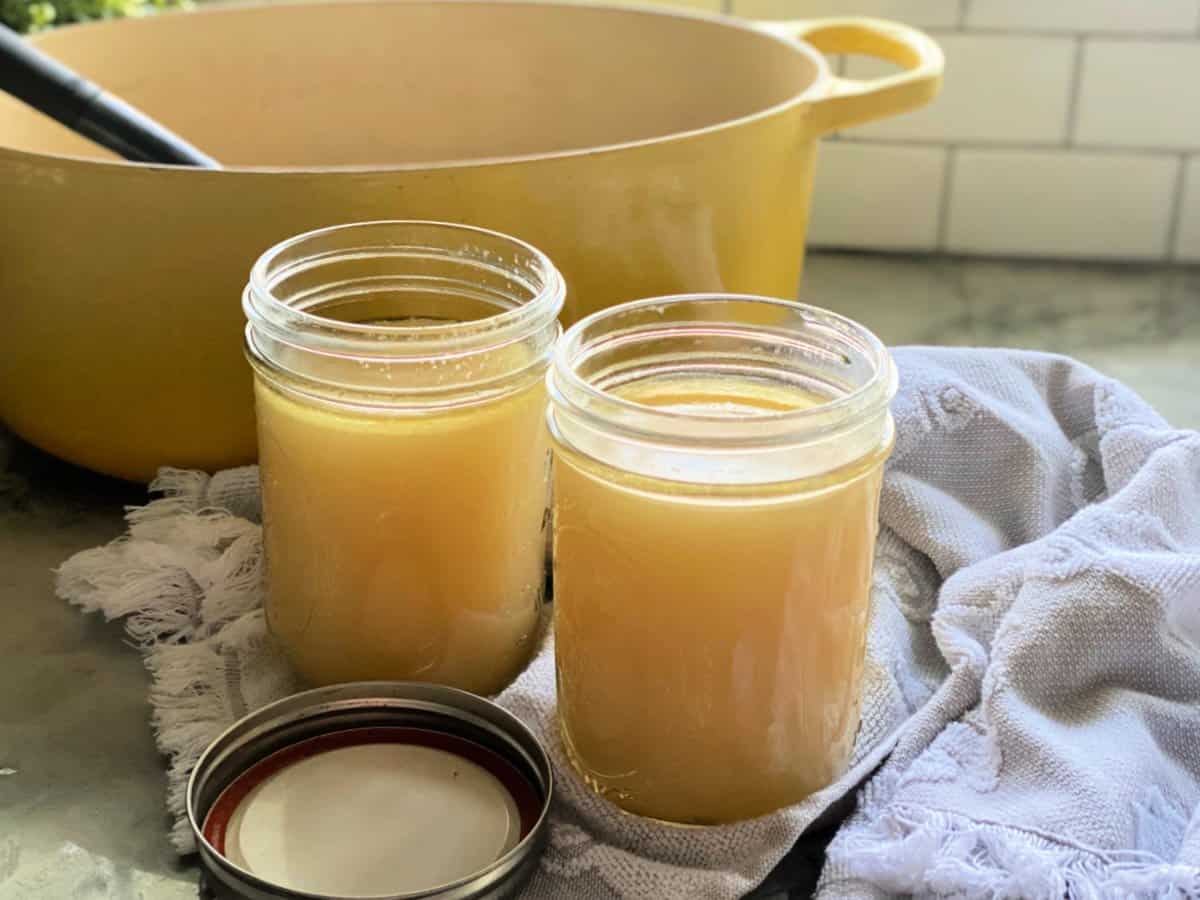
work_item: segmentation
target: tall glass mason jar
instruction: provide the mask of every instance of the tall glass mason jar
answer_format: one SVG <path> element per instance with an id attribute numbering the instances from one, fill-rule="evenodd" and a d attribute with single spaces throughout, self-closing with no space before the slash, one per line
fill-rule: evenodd
<path id="1" fill-rule="evenodd" d="M 314 684 L 377 679 L 434 681 L 483 694 L 497 692 L 517 674 L 534 648 L 543 591 L 548 468 L 544 379 L 566 290 L 560 274 L 540 251 L 508 236 L 464 226 L 429 222 L 384 221 L 339 226 L 303 234 L 269 249 L 254 265 L 244 296 L 247 355 L 254 369 L 268 582 L 266 608 L 269 625 L 302 676 Z"/>
<path id="2" fill-rule="evenodd" d="M 576 323 L 558 344 L 548 379 L 551 401 L 548 418 L 554 445 L 554 571 L 558 709 L 564 743 L 573 766 L 592 789 L 633 813 L 679 823 L 716 824 L 752 817 L 795 802 L 836 779 L 847 765 L 858 725 L 870 582 L 882 472 L 894 438 L 889 403 L 897 385 L 894 365 L 884 345 L 863 327 L 834 313 L 794 303 L 755 297 L 705 295 L 652 299 L 607 309 Z"/>

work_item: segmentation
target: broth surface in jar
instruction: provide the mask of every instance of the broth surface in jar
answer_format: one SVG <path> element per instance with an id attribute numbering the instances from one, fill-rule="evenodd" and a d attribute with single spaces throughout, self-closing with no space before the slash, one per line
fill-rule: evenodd
<path id="1" fill-rule="evenodd" d="M 539 253 L 507 238 L 463 227 L 418 223 L 372 223 L 305 237 L 317 242 L 278 262 L 272 294 L 308 298 L 303 323 L 317 329 L 315 338 L 293 322 L 275 325 L 247 299 L 258 423 L 268 581 L 266 608 L 269 626 L 302 676 L 314 685 L 363 680 L 418 680 L 442 683 L 483 694 L 500 691 L 528 660 L 536 640 L 544 581 L 548 442 L 544 424 L 544 373 L 562 299 L 561 280 Z"/>
<path id="2" fill-rule="evenodd" d="M 753 817 L 799 800 L 838 778 L 848 763 L 858 725 L 871 572 L 882 469 L 892 439 L 885 401 L 866 434 L 844 435 L 845 445 L 748 452 L 746 435 L 792 414 L 836 408 L 842 388 L 804 379 L 774 377 L 763 364 L 732 364 L 733 344 L 712 351 L 718 362 L 691 374 L 686 352 L 666 363 L 656 336 L 647 336 L 644 350 L 632 350 L 638 325 L 616 316 L 624 347 L 605 362 L 604 349 L 578 350 L 594 368 L 581 377 L 617 403 L 590 417 L 559 389 L 551 417 L 557 439 L 554 473 L 555 623 L 560 723 L 571 764 L 591 788 L 631 812 L 683 824 L 716 824 Z M 667 447 L 669 427 L 650 437 L 657 414 L 665 414 L 688 446 Z M 620 400 L 650 414 L 622 433 Z M 721 452 L 722 423 L 738 429 L 739 450 Z M 588 342 L 586 338 L 561 353 L 551 380 L 561 378 L 560 362 Z M 653 361 L 640 376 L 633 362 L 640 352 Z"/>

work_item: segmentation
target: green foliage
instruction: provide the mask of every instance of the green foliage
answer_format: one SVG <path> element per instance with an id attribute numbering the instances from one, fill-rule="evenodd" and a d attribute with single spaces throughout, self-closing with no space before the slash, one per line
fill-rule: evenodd
<path id="1" fill-rule="evenodd" d="M 164 8 L 185 8 L 190 6 L 190 0 L 0 0 L 0 22 L 20 32 L 32 32 L 67 23 L 127 16 L 138 16 Z"/>

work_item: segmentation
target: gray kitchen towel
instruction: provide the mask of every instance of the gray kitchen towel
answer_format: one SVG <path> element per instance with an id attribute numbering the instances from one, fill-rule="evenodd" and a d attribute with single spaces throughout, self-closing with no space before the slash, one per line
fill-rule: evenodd
<path id="1" fill-rule="evenodd" d="M 860 730 L 850 773 L 799 805 L 750 822 L 716 828 L 675 829 L 619 813 L 584 789 L 565 764 L 554 726 L 553 657 L 549 642 L 499 701 L 527 721 L 549 746 L 560 776 L 550 843 L 529 898 L 736 898 L 755 887 L 821 813 L 866 781 L 854 812 L 833 841 L 818 891 L 830 900 L 900 895 L 1005 898 L 1200 897 L 1200 433 L 1173 430 L 1128 389 L 1063 357 L 1012 351 L 911 348 L 896 351 L 902 386 L 894 405 L 898 440 L 885 477 Z M 263 626 L 256 470 L 248 468 L 212 475 L 166 469 L 157 483 L 165 497 L 129 512 L 130 533 L 111 545 L 75 555 L 58 572 L 59 593 L 82 608 L 125 619 L 152 672 L 151 706 L 158 742 L 170 760 L 169 808 L 179 817 L 186 775 L 205 744 L 236 717 L 299 686 Z M 180 851 L 191 850 L 191 836 L 180 820 L 173 835 Z"/>

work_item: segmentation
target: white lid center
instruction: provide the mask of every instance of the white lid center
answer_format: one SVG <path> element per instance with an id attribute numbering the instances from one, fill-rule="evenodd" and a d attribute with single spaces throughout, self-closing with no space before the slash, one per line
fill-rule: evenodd
<path id="1" fill-rule="evenodd" d="M 520 842 L 520 813 L 509 791 L 486 768 L 453 753 L 417 744 L 381 743 L 345 747 L 316 754 L 272 774 L 248 793 L 230 818 L 224 854 L 236 864 L 266 880 L 294 890 L 351 897 L 368 897 L 429 889 L 475 874 Z"/>

